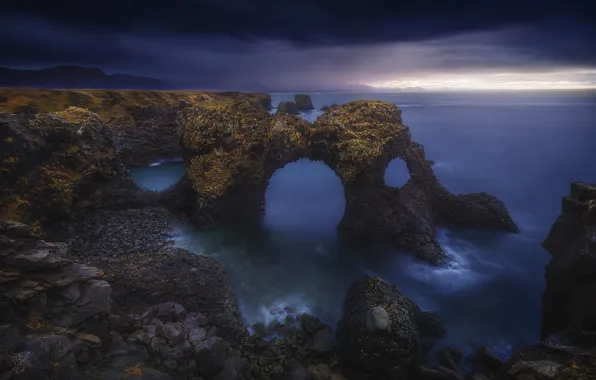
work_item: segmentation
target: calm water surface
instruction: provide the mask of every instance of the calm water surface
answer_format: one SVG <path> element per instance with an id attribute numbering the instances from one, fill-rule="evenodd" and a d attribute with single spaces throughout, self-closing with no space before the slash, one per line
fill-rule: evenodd
<path id="1" fill-rule="evenodd" d="M 473 231 L 441 230 L 439 234 L 442 247 L 454 258 L 454 264 L 445 268 L 434 268 L 381 244 L 354 246 L 343 243 L 335 230 L 342 216 L 345 202 L 341 180 L 324 164 L 303 159 L 275 172 L 266 193 L 266 215 L 239 225 L 201 231 L 187 225 L 178 226 L 174 240 L 178 246 L 219 259 L 226 266 L 247 323 L 268 322 L 275 318 L 268 311 L 276 306 L 290 306 L 317 314 L 333 324 L 339 319 L 342 301 L 349 284 L 364 274 L 378 275 L 393 283 L 425 309 L 439 313 L 447 323 L 448 335 L 443 344 L 454 345 L 466 351 L 486 344 L 505 357 L 511 349 L 538 340 L 540 317 L 540 298 L 544 288 L 544 271 L 549 255 L 540 245 L 560 210 L 560 200 L 568 191 L 570 181 L 596 182 L 596 98 L 593 93 L 542 93 L 489 94 L 347 94 L 321 93 L 311 94 L 315 107 L 361 99 L 377 99 L 393 102 L 402 109 L 404 122 L 410 126 L 413 138 L 424 145 L 428 158 L 436 162 L 434 169 L 441 182 L 451 191 L 457 193 L 487 191 L 503 200 L 521 229 L 518 235 Z M 144 187 L 160 190 L 175 182 L 183 173 L 183 163 L 170 163 L 132 170 L 135 180 Z M 387 167 L 386 178 L 387 184 L 398 185 L 407 180 L 407 172 L 396 160 Z M 274 107 L 280 101 L 291 100 L 294 94 L 272 94 Z M 322 112 L 312 111 L 301 115 L 312 121 Z"/>

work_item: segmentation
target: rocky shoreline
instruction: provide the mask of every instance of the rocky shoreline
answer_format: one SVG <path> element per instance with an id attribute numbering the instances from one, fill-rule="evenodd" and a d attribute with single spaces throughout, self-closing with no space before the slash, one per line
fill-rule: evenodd
<path id="1" fill-rule="evenodd" d="M 410 220 L 408 233 L 399 236 L 414 240 L 421 253 L 433 254 L 432 232 L 435 224 L 513 229 L 517 228 L 498 199 L 483 193 L 456 196 L 445 191 L 435 179 L 421 146 L 410 141 L 393 106 L 377 102 L 359 102 L 331 109 L 313 127 L 289 115 L 272 116 L 248 103 L 238 103 L 236 92 L 219 103 L 216 95 L 188 111 L 177 112 L 178 122 L 187 123 L 182 146 L 190 173 L 178 184 L 162 194 L 142 191 L 133 183 L 120 158 L 117 133 L 91 111 L 74 107 L 58 113 L 0 114 L 0 157 L 2 161 L 0 204 L 0 379 L 145 379 L 402 380 L 489 380 L 587 380 L 596 378 L 596 315 L 593 303 L 596 266 L 596 186 L 580 183 L 572 184 L 570 195 L 563 200 L 562 213 L 544 244 L 553 256 L 546 273 L 547 286 L 543 300 L 543 341 L 517 352 L 504 364 L 487 349 L 479 349 L 470 362 L 470 371 L 464 370 L 462 354 L 452 349 L 439 350 L 435 366 L 427 360 L 434 344 L 446 333 L 440 318 L 424 312 L 394 286 L 377 277 L 365 277 L 353 284 L 348 291 L 337 330 L 314 317 L 286 310 L 283 323 L 253 326 L 251 335 L 240 314 L 237 301 L 222 265 L 213 259 L 174 247 L 169 240 L 173 226 L 192 200 L 194 217 L 217 218 L 238 211 L 227 207 L 252 199 L 230 174 L 257 186 L 278 163 L 307 153 L 327 160 L 345 176 L 353 207 L 367 208 L 373 202 L 389 207 L 379 220 L 389 221 L 398 210 L 424 214 Z M 414 178 L 405 189 L 379 190 L 373 166 L 358 167 L 355 156 L 338 156 L 339 144 L 355 144 L 354 133 L 373 156 L 385 162 L 396 149 L 408 160 Z M 201 135 L 214 141 L 229 132 L 226 150 L 216 149 L 211 161 L 200 163 L 206 153 L 194 132 L 207 111 L 218 133 Z M 371 118 L 401 136 L 379 135 L 387 139 L 381 147 L 361 133 L 362 122 L 372 129 Z M 255 127 L 244 136 L 218 122 L 219 116 Z M 364 213 L 346 225 L 355 232 L 370 214 Z M 257 121 L 273 126 L 264 140 L 252 140 L 262 132 Z M 270 167 L 264 159 L 273 157 L 276 164 Z M 352 137 L 340 136 L 352 127 Z M 197 167 L 210 173 L 207 179 Z"/>

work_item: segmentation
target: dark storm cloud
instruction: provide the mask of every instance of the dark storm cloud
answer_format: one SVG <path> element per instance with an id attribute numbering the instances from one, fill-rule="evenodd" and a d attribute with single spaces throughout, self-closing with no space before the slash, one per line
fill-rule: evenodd
<path id="1" fill-rule="evenodd" d="M 570 1 L 511 0 L 491 1 L 463 0 L 452 2 L 440 0 L 420 1 L 369 0 L 365 1 L 263 0 L 170 0 L 166 1 L 148 0 L 92 0 L 82 3 L 77 0 L 66 0 L 57 2 L 21 0 L 8 2 L 2 7 L 16 12 L 33 15 L 63 25 L 128 33 L 141 29 L 174 33 L 185 35 L 211 35 L 265 39 L 280 39 L 308 45 L 316 45 L 324 43 L 361 43 L 386 42 L 427 39 L 457 32 L 499 28 L 507 26 L 564 18 L 579 19 L 593 22 L 596 7 L 592 1 Z"/>
<path id="2" fill-rule="evenodd" d="M 323 88 L 349 83 L 376 82 L 401 76 L 432 72 L 454 72 L 550 69 L 560 67 L 596 67 L 596 51 L 593 46 L 596 29 L 595 5 L 588 2 L 501 1 L 497 2 L 471 1 L 448 2 L 444 1 L 412 2 L 406 5 L 391 1 L 371 0 L 365 2 L 265 1 L 212 0 L 204 1 L 177 0 L 161 1 L 106 0 L 85 2 L 64 1 L 57 3 L 22 0 L 0 5 L 0 65 L 20 67 L 39 67 L 60 64 L 77 64 L 100 67 L 105 70 L 155 76 L 200 86 L 225 86 L 257 82 L 276 88 L 317 86 Z"/>

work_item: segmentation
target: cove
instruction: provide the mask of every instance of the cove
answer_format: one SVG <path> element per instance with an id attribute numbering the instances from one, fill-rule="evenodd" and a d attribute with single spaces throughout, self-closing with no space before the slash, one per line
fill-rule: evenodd
<path id="1" fill-rule="evenodd" d="M 468 230 L 441 230 L 438 239 L 443 249 L 456 260 L 448 267 L 434 268 L 382 244 L 355 245 L 344 242 L 333 231 L 331 220 L 324 223 L 329 232 L 322 233 L 316 238 L 294 232 L 293 227 L 305 227 L 296 222 L 288 232 L 283 219 L 267 219 L 267 215 L 246 222 L 213 229 L 197 229 L 189 225 L 180 225 L 174 238 L 177 245 L 197 253 L 215 257 L 226 266 L 247 323 L 267 322 L 277 318 L 269 311 L 276 306 L 289 306 L 323 315 L 332 323 L 338 320 L 345 291 L 350 283 L 364 274 L 378 275 L 395 284 L 424 309 L 436 312 L 445 320 L 448 334 L 443 343 L 468 351 L 485 344 L 505 357 L 515 348 L 539 340 L 540 298 L 544 290 L 544 269 L 549 257 L 540 245 L 560 210 L 560 200 L 568 191 L 568 183 L 572 181 L 596 182 L 591 163 L 596 162 L 596 153 L 593 149 L 596 133 L 593 127 L 594 109 L 591 103 L 570 97 L 554 98 L 544 101 L 518 95 L 510 99 L 492 95 L 459 97 L 455 105 L 450 96 L 431 94 L 408 96 L 404 94 L 374 94 L 375 98 L 394 102 L 404 109 L 404 121 L 410 126 L 413 138 L 424 145 L 428 158 L 435 161 L 434 172 L 444 186 L 453 192 L 489 191 L 504 201 L 522 231 L 517 236 Z M 307 182 L 282 177 L 282 181 L 293 191 L 274 192 L 276 177 L 293 168 L 288 165 L 272 175 L 266 195 L 267 207 L 278 203 L 288 205 L 295 201 L 294 195 L 317 186 L 312 178 Z M 316 108 L 333 103 L 341 104 L 356 98 L 370 98 L 371 94 L 313 94 Z M 387 185 L 403 181 L 391 163 L 384 174 Z M 313 163 L 299 161 L 306 173 L 313 171 Z M 319 196 L 327 193 L 318 188 Z M 268 207 L 269 216 L 276 215 Z"/>

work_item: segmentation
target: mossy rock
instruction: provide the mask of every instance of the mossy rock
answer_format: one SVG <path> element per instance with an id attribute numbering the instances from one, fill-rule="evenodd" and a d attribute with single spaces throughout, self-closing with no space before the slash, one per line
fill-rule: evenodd
<path id="1" fill-rule="evenodd" d="M 0 219 L 10 219 L 38 226 L 71 218 L 77 202 L 93 180 L 98 177 L 103 179 L 118 178 L 123 174 L 115 149 L 113 133 L 100 119 L 97 115 L 83 109 L 72 107 L 64 111 L 50 114 L 18 115 L 14 114 L 0 113 L 0 135 L 4 137 L 0 155 L 3 167 L 0 183 Z"/>
<path id="2" fill-rule="evenodd" d="M 436 239 L 435 230 L 438 225 L 457 225 L 513 231 L 517 228 L 501 201 L 485 193 L 453 195 L 440 185 L 424 153 L 423 147 L 411 140 L 409 128 L 402 123 L 401 112 L 394 104 L 372 100 L 353 101 L 331 109 L 311 124 L 298 117 L 280 112 L 274 116 L 247 101 L 224 99 L 211 99 L 181 111 L 178 121 L 181 133 L 181 143 L 187 167 L 187 175 L 197 200 L 193 206 L 195 220 L 202 225 L 215 225 L 257 215 L 263 211 L 265 189 L 273 172 L 288 163 L 304 157 L 325 162 L 340 178 L 344 186 L 346 201 L 346 209 L 339 227 L 346 237 L 358 240 L 389 240 L 399 248 L 412 251 L 420 258 L 437 265 L 444 263 L 447 257 Z M 391 188 L 385 184 L 384 173 L 391 159 L 400 158 L 406 162 L 412 178 L 401 188 Z"/>

